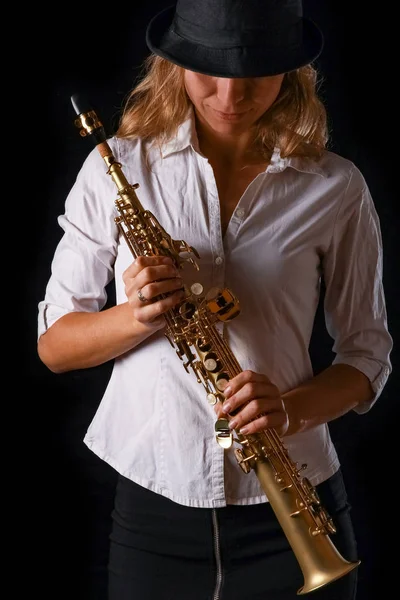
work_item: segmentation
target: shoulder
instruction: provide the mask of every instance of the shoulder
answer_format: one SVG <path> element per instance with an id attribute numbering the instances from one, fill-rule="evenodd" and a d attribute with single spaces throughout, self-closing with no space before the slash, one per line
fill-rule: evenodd
<path id="1" fill-rule="evenodd" d="M 379 228 L 379 218 L 375 203 L 366 178 L 358 166 L 351 160 L 331 151 L 325 151 L 319 164 L 327 179 L 328 185 L 328 192 L 332 192 L 336 200 L 336 211 L 335 226 L 337 231 L 344 230 L 350 225 L 358 231 L 362 231 L 365 238 L 376 235 Z M 332 182 L 331 187 L 328 182 Z"/>
<path id="2" fill-rule="evenodd" d="M 156 156 L 160 157 L 160 150 L 156 143 L 150 140 L 145 140 L 139 137 L 133 138 L 123 138 L 115 136 L 109 139 L 108 143 L 116 159 L 123 164 L 132 164 L 133 159 L 136 165 L 141 166 L 145 165 L 148 160 Z"/>
<path id="3" fill-rule="evenodd" d="M 141 138 L 123 138 L 114 136 L 106 140 L 110 147 L 117 160 L 122 160 L 126 156 L 136 155 L 140 155 L 146 144 Z"/>
<path id="4" fill-rule="evenodd" d="M 87 155 L 79 171 L 76 184 L 84 188 L 92 188 L 103 195 L 109 193 L 113 183 L 108 171 L 107 165 L 98 147 L 94 147 Z M 148 144 L 139 138 L 133 139 L 118 138 L 114 136 L 106 140 L 110 150 L 116 161 L 121 164 L 123 170 L 133 168 L 140 172 L 146 169 L 146 154 Z"/>
<path id="5" fill-rule="evenodd" d="M 83 210 L 92 215 L 97 214 L 104 216 L 108 212 L 113 210 L 114 206 L 110 199 L 115 196 L 117 190 L 107 164 L 103 157 L 103 150 L 96 145 L 87 154 L 79 170 L 74 183 L 66 199 L 66 208 L 69 214 L 77 214 Z M 112 154 L 117 162 L 122 164 L 123 169 L 125 166 L 124 162 L 137 163 L 136 155 L 140 154 L 139 144 L 137 140 L 121 140 L 114 137 L 110 137 L 106 141 Z"/>
<path id="6" fill-rule="evenodd" d="M 289 163 L 291 167 L 302 173 L 317 176 L 313 180 L 319 191 L 326 197 L 330 195 L 336 198 L 336 201 L 340 204 L 347 199 L 347 201 L 361 200 L 365 195 L 369 195 L 369 189 L 365 178 L 363 174 L 356 164 L 351 160 L 329 150 L 325 150 L 319 159 L 307 158 L 291 158 Z"/>
<path id="7" fill-rule="evenodd" d="M 364 176 L 359 168 L 353 161 L 338 154 L 332 151 L 325 150 L 321 158 L 317 163 L 323 175 L 329 180 L 336 180 L 349 189 L 361 191 L 366 188 L 366 182 Z"/>

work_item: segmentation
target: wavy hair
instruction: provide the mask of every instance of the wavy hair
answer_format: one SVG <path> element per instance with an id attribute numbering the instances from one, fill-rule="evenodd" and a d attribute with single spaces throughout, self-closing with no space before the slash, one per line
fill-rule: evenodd
<path id="1" fill-rule="evenodd" d="M 296 156 L 316 158 L 320 157 L 328 141 L 327 112 L 318 95 L 319 80 L 317 71 L 311 64 L 285 74 L 277 99 L 258 121 L 255 126 L 255 144 L 262 156 L 269 159 L 275 147 L 279 148 L 282 157 Z M 187 117 L 188 111 L 192 104 L 186 92 L 184 81 L 184 69 L 158 56 L 151 55 L 145 60 L 139 82 L 127 96 L 115 136 L 123 138 L 132 138 L 139 137 L 160 144 L 171 139 L 175 135 L 178 128 Z"/>

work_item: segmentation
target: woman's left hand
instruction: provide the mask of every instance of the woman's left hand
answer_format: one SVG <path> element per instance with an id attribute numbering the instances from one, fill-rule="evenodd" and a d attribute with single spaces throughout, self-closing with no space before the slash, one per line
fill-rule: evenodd
<path id="1" fill-rule="evenodd" d="M 224 389 L 225 400 L 222 404 L 218 401 L 214 408 L 218 417 L 229 416 L 229 424 L 230 428 L 244 434 L 258 433 L 268 428 L 274 428 L 280 436 L 285 435 L 289 425 L 289 420 L 282 397 L 277 387 L 271 382 L 267 376 L 249 370 L 245 370 L 230 380 L 228 386 Z"/>

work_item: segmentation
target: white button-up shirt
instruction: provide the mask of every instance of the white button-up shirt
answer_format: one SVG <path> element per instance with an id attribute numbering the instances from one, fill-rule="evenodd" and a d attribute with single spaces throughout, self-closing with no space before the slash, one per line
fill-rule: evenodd
<path id="1" fill-rule="evenodd" d="M 228 287 L 240 300 L 241 314 L 220 329 L 242 368 L 264 373 L 284 392 L 314 376 L 308 349 L 320 291 L 321 273 L 326 283 L 325 313 L 327 330 L 333 339 L 334 362 L 353 365 L 368 377 L 376 394 L 371 402 L 355 409 L 359 414 L 367 411 L 378 398 L 391 370 L 390 355 L 392 339 L 388 332 L 382 278 L 382 251 L 379 221 L 365 180 L 353 163 L 326 150 L 320 162 L 281 158 L 276 151 L 266 171 L 258 175 L 243 194 L 223 237 L 221 230 L 219 199 L 213 169 L 199 150 L 191 118 L 180 127 L 177 137 L 160 149 L 138 140 L 109 140 L 110 145 L 129 182 L 139 184 L 137 194 L 143 206 L 152 212 L 170 235 L 195 247 L 200 255 L 200 272 L 186 270 L 189 285 L 199 280 L 205 289 Z M 84 439 L 90 449 L 124 476 L 179 503 L 195 507 L 220 507 L 228 504 L 254 504 L 267 500 L 254 471 L 246 476 L 237 464 L 232 449 L 223 450 L 215 440 L 215 410 L 207 403 L 206 391 L 191 373 L 187 373 L 163 332 L 159 332 L 116 360 L 109 383 Z M 100 311 L 106 303 L 106 285 L 115 277 L 117 304 L 127 301 L 121 276 L 133 258 L 125 239 L 119 238 L 115 220 L 117 190 L 96 148 L 88 156 L 67 199 L 64 214 L 58 218 L 64 234 L 56 250 L 44 299 L 39 303 L 38 336 L 65 314 L 75 311 Z M 340 465 L 326 424 L 308 431 L 283 438 L 291 458 L 300 464 L 308 463 L 304 473 L 315 486 L 333 474 Z M 145 151 L 149 150 L 150 169 L 146 164 Z"/>

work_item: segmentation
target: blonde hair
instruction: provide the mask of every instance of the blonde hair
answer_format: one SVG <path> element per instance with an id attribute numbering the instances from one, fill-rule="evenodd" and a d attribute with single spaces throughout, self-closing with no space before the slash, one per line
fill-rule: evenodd
<path id="1" fill-rule="evenodd" d="M 263 157 L 270 157 L 275 147 L 279 147 L 282 157 L 296 156 L 318 158 L 322 153 L 328 141 L 327 118 L 326 110 L 317 93 L 318 77 L 316 69 L 309 65 L 286 74 L 277 99 L 256 124 L 255 135 L 256 147 Z M 122 138 L 140 137 L 160 144 L 171 139 L 175 135 L 178 128 L 187 117 L 191 102 L 186 92 L 184 82 L 184 69 L 158 56 L 150 55 L 145 61 L 139 82 L 129 94 L 124 105 L 116 135 Z"/>

